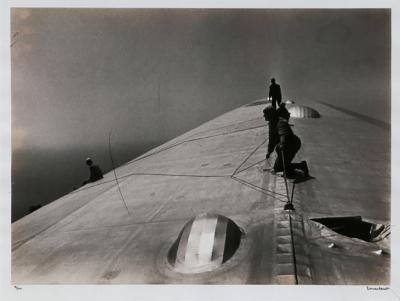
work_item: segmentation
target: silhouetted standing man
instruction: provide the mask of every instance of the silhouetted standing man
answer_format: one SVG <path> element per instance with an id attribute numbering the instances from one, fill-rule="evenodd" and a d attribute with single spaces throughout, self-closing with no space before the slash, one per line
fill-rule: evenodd
<path id="1" fill-rule="evenodd" d="M 272 105 L 275 109 L 276 107 L 276 102 L 278 102 L 278 106 L 280 105 L 282 98 L 280 85 L 276 84 L 275 79 L 276 78 L 272 78 L 271 80 L 271 84 L 269 88 L 269 98 L 273 99 L 272 100 Z"/>

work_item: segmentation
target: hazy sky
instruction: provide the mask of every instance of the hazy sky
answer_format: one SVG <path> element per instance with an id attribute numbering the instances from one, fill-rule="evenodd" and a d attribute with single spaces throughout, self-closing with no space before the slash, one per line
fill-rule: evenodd
<path id="1" fill-rule="evenodd" d="M 109 131 L 112 127 L 119 144 L 133 145 L 167 140 L 233 108 L 265 96 L 265 80 L 274 75 L 282 87 L 284 98 L 306 100 L 319 100 L 335 104 L 390 123 L 390 10 L 203 10 L 91 9 L 26 9 L 14 8 L 12 12 L 12 122 L 14 150 L 30 147 L 55 148 L 106 144 Z"/>

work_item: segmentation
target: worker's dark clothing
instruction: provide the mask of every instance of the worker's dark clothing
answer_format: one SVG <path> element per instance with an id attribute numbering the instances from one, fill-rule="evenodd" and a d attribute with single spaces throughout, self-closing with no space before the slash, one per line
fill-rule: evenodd
<path id="1" fill-rule="evenodd" d="M 94 182 L 103 178 L 103 175 L 101 170 L 98 165 L 93 165 L 91 166 L 90 167 L 90 175 L 89 182 Z"/>
<path id="2" fill-rule="evenodd" d="M 272 83 L 269 88 L 269 97 L 272 98 L 272 105 L 275 109 L 276 107 L 276 102 L 278 102 L 278 106 L 280 105 L 282 98 L 280 85 L 276 84 L 277 83 Z"/>
<path id="3" fill-rule="evenodd" d="M 99 166 L 97 165 L 92 165 L 88 168 L 90 168 L 90 178 L 82 183 L 82 186 L 87 184 L 88 183 L 94 182 L 103 178 L 103 174 Z"/>
<path id="4" fill-rule="evenodd" d="M 268 122 L 268 148 L 267 153 L 268 155 L 272 153 L 279 142 L 279 138 L 277 126 L 277 121 L 278 123 L 277 117 Z"/>
<path id="5" fill-rule="evenodd" d="M 295 135 L 289 125 L 287 120 L 280 117 L 277 126 L 277 130 L 279 137 L 279 143 L 276 148 L 277 156 L 274 166 L 274 172 L 284 171 L 283 167 L 282 154 L 282 150 L 283 148 L 284 155 L 285 169 L 287 174 L 293 174 L 295 168 L 302 169 L 302 163 L 291 163 L 291 162 L 301 146 L 301 142 L 300 138 Z"/>

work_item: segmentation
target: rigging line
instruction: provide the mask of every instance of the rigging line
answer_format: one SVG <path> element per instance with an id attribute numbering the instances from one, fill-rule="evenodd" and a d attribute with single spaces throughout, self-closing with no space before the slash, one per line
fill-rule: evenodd
<path id="1" fill-rule="evenodd" d="M 137 175 L 138 176 L 166 176 L 187 177 L 210 178 L 227 178 L 229 177 L 241 183 L 254 189 L 255 190 L 262 192 L 266 195 L 273 197 L 283 202 L 282 200 L 274 196 L 276 195 L 283 196 L 287 196 L 285 195 L 277 192 L 271 191 L 248 182 L 242 179 L 238 178 L 234 176 L 226 175 L 213 175 L 215 176 L 209 175 L 211 176 L 205 175 L 188 175 L 166 174 L 158 174 L 152 173 L 154 174 L 146 173 L 131 173 L 126 175 L 118 177 L 118 180 L 124 179 L 133 176 Z M 102 185 L 108 184 L 117 180 L 114 179 L 109 181 L 108 181 L 97 184 L 79 189 L 79 190 L 72 191 L 70 194 L 78 193 L 78 192 Z"/>
<path id="2" fill-rule="evenodd" d="M 131 176 L 136 176 L 134 175 L 141 176 L 162 176 L 181 177 L 187 177 L 208 178 L 227 178 L 231 176 L 229 175 L 195 175 L 187 174 L 189 175 L 177 174 L 172 174 L 152 173 L 131 173 L 124 175 L 117 178 L 119 180 L 127 178 Z M 108 184 L 116 181 L 115 178 L 114 179 L 95 184 L 87 187 L 85 186 L 77 190 L 70 192 L 70 194 L 74 194 L 83 191 L 88 190 L 88 189 L 102 185 Z"/>
<path id="3" fill-rule="evenodd" d="M 76 232 L 91 231 L 95 231 L 108 229 L 112 229 L 128 227 L 141 225 L 156 224 L 169 223 L 173 223 L 181 221 L 186 221 L 190 218 L 181 218 L 179 219 L 164 220 L 145 222 L 147 221 L 139 222 L 135 222 L 127 224 L 114 225 L 97 227 L 88 228 L 80 229 L 75 229 L 64 231 L 66 233 Z"/>
<path id="4" fill-rule="evenodd" d="M 292 191 L 291 195 L 291 199 L 290 202 L 293 203 L 294 192 L 295 188 L 295 182 L 293 182 Z"/>
<path id="5" fill-rule="evenodd" d="M 374 118 L 346 109 L 338 106 L 332 105 L 328 103 L 320 101 L 317 101 L 317 102 L 334 109 L 341 112 L 357 118 L 361 120 L 370 124 L 372 124 L 386 130 L 390 130 L 391 126 L 391 124 Z"/>
<path id="6" fill-rule="evenodd" d="M 167 146 L 159 150 L 149 154 L 145 155 L 143 155 L 140 157 L 124 164 L 121 166 L 127 166 L 141 160 L 157 154 L 164 151 L 180 145 L 184 143 L 198 140 L 203 139 L 229 134 L 230 133 L 223 133 L 217 135 L 206 137 L 196 138 L 194 139 L 181 141 L 176 143 L 169 146 Z M 84 190 L 86 190 L 93 187 L 112 182 L 113 180 L 93 185 L 89 186 L 89 187 L 78 190 L 76 190 L 70 193 L 75 193 Z M 248 130 L 250 129 L 243 129 L 237 131 L 231 132 L 233 133 Z M 262 146 L 267 140 L 265 140 L 258 148 Z M 131 175 L 127 175 L 119 178 L 121 179 Z M 259 126 L 258 128 L 262 127 L 263 126 Z M 243 164 L 241 164 L 240 168 Z M 252 129 L 254 128 L 249 128 Z"/>
<path id="7" fill-rule="evenodd" d="M 160 122 L 158 124 L 158 133 L 159 141 L 163 141 L 163 137 L 165 136 L 165 131 L 163 123 L 165 122 L 161 109 L 161 75 L 159 75 L 157 81 L 157 94 L 158 112 L 158 118 Z"/>
<path id="8" fill-rule="evenodd" d="M 59 223 L 63 221 L 80 210 L 84 207 L 88 205 L 90 203 L 96 200 L 98 196 L 103 194 L 106 192 L 100 192 L 100 193 L 96 195 L 96 196 L 77 208 L 73 208 L 72 212 L 67 212 L 67 215 L 62 217 L 38 232 L 33 234 L 28 237 L 16 242 L 12 244 L 12 251 L 16 250 L 17 249 L 21 246 L 30 241 L 34 238 L 50 229 Z"/>
<path id="9" fill-rule="evenodd" d="M 229 175 L 195 175 L 187 174 L 189 175 L 181 174 L 172 174 L 154 173 L 132 173 L 122 176 L 120 176 L 119 179 L 125 178 L 136 175 L 143 176 L 147 176 L 145 175 L 152 176 L 163 176 L 182 177 L 190 177 L 209 178 L 226 178 L 231 176 Z"/>
<path id="10" fill-rule="evenodd" d="M 261 193 L 279 201 L 283 203 L 287 202 L 286 201 L 279 198 L 274 195 L 273 193 L 266 191 L 263 189 L 257 186 L 243 180 L 239 178 L 232 176 L 231 178 L 236 181 L 248 187 Z"/>
<path id="11" fill-rule="evenodd" d="M 264 160 L 261 160 L 249 166 L 244 169 L 237 172 L 236 174 L 238 174 L 247 170 L 256 165 L 257 165 L 266 160 L 267 159 L 262 159 Z"/>
<path id="12" fill-rule="evenodd" d="M 253 186 L 267 193 L 268 193 L 281 196 L 284 197 L 286 197 L 286 195 L 282 193 L 277 192 L 266 189 L 251 183 L 244 180 L 240 178 L 233 176 L 231 176 L 231 178 L 240 180 L 241 181 Z"/>
<path id="13" fill-rule="evenodd" d="M 149 154 L 145 155 L 143 155 L 123 165 L 123 166 L 127 166 L 134 163 L 149 157 L 160 153 L 167 150 L 185 143 L 191 142 L 204 139 L 212 138 L 220 136 L 227 135 L 239 132 L 255 129 L 265 127 L 263 126 L 258 126 L 254 127 L 248 128 L 225 133 L 221 133 L 219 134 L 202 137 L 196 138 L 191 139 L 178 142 L 169 146 L 167 146 L 159 150 Z"/>
<path id="14" fill-rule="evenodd" d="M 245 181 L 241 181 L 240 179 L 236 178 L 232 178 L 232 179 L 237 181 L 243 185 L 244 185 L 252 189 L 261 193 L 278 201 L 282 203 L 286 203 L 286 201 L 279 198 L 272 194 L 265 191 L 266 190 L 261 189 L 257 186 L 253 185 L 252 184 Z"/>
<path id="15" fill-rule="evenodd" d="M 158 108 L 158 112 L 160 116 L 161 114 L 161 98 L 160 87 L 161 89 L 160 85 L 161 87 L 160 81 L 160 77 L 158 77 L 157 90 L 157 94 Z"/>
<path id="16" fill-rule="evenodd" d="M 262 128 L 265 126 L 263 125 L 261 126 L 256 126 L 248 128 L 236 130 L 230 132 L 226 132 L 218 134 L 207 136 L 190 139 L 185 141 L 186 142 L 190 142 L 198 140 L 212 138 L 220 136 L 232 134 L 244 131 L 246 131 L 254 129 Z"/>
<path id="17" fill-rule="evenodd" d="M 232 175 L 233 177 L 236 173 L 245 162 L 257 151 L 260 147 L 266 143 L 267 139 L 265 139 L 262 143 L 253 150 L 245 159 L 235 170 Z"/>
<path id="18" fill-rule="evenodd" d="M 285 185 L 286 189 L 287 196 L 288 202 L 289 203 L 291 203 L 289 196 L 289 193 L 287 180 L 286 175 L 287 177 L 286 169 L 285 165 L 284 152 L 285 151 L 281 150 L 282 156 L 282 160 L 284 172 L 283 171 Z"/>
<path id="19" fill-rule="evenodd" d="M 168 146 L 166 146 L 156 151 L 151 152 L 152 150 L 149 151 L 152 153 L 146 154 L 148 155 L 144 154 L 137 158 L 122 165 L 123 166 L 127 166 L 134 163 L 139 161 L 141 160 L 157 154 L 169 149 L 170 149 L 181 144 L 185 143 L 187 141 L 180 141 Z"/>
<path id="20" fill-rule="evenodd" d="M 289 216 L 290 230 L 291 237 L 292 249 L 292 253 L 294 268 L 294 272 L 296 285 L 300 284 L 298 282 L 297 268 L 296 257 L 294 241 L 293 228 L 291 214 L 290 210 L 289 212 Z"/>
<path id="21" fill-rule="evenodd" d="M 257 186 L 242 180 L 238 178 L 232 176 L 231 178 L 236 181 L 243 185 L 247 186 L 252 189 L 262 193 L 268 196 L 275 197 L 273 196 L 272 196 Z M 279 200 L 283 202 L 285 202 L 281 200 L 277 198 Z"/>
<path id="22" fill-rule="evenodd" d="M 79 193 L 79 192 L 88 190 L 88 189 L 99 186 L 107 184 L 114 182 L 115 182 L 115 179 L 111 179 L 113 180 L 106 181 L 99 183 L 88 186 L 86 185 L 78 189 L 72 191 L 67 195 L 72 194 Z M 114 186 L 109 187 L 111 188 Z"/>
<path id="23" fill-rule="evenodd" d="M 224 126 L 208 129 L 193 133 L 193 134 L 187 137 L 188 138 L 192 137 L 196 135 L 205 133 L 213 131 L 220 130 L 225 128 L 229 128 L 230 127 L 235 126 L 248 122 L 254 121 L 263 118 L 261 117 L 256 117 L 258 118 L 254 118 L 242 121 L 237 123 L 229 124 Z"/>
<path id="24" fill-rule="evenodd" d="M 128 213 L 129 214 L 130 214 L 129 210 L 127 206 L 121 191 L 117 176 L 115 170 L 114 166 L 114 162 L 111 149 L 111 140 L 112 128 L 109 133 L 109 153 L 111 162 L 114 175 L 118 188 L 119 192 L 126 209 Z"/>

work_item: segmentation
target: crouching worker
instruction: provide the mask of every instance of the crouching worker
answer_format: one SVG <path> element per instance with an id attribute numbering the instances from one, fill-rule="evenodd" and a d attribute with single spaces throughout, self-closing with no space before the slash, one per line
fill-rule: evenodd
<path id="1" fill-rule="evenodd" d="M 288 122 L 290 117 L 290 114 L 286 108 L 285 104 L 281 104 L 277 112 L 278 117 L 277 128 L 278 133 L 279 137 L 279 144 L 276 146 L 277 158 L 274 165 L 274 171 L 277 172 L 285 171 L 287 178 L 294 178 L 295 174 L 295 169 L 299 169 L 303 172 L 305 177 L 309 178 L 309 172 L 308 167 L 306 161 L 302 161 L 301 163 L 292 163 L 292 161 L 301 146 L 301 141 L 299 137 L 294 134 Z M 282 159 L 282 155 L 284 156 Z"/>
<path id="2" fill-rule="evenodd" d="M 86 160 L 86 164 L 89 166 L 90 170 L 90 177 L 89 179 L 84 181 L 82 185 L 82 186 L 88 183 L 93 182 L 94 182 L 103 178 L 103 174 L 99 166 L 97 165 L 93 165 L 93 162 L 91 158 L 87 158 Z"/>
<path id="3" fill-rule="evenodd" d="M 271 154 L 274 150 L 276 146 L 279 142 L 279 137 L 277 128 L 278 118 L 276 109 L 271 105 L 268 105 L 263 111 L 265 120 L 268 122 L 268 144 L 266 157 L 267 161 L 269 159 Z"/>

